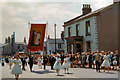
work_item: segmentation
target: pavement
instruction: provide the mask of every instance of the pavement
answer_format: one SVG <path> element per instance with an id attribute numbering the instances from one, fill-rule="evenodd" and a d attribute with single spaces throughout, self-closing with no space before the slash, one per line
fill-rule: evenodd
<path id="1" fill-rule="evenodd" d="M 46 67 L 47 70 L 40 69 L 38 66 L 39 65 L 34 65 L 33 68 L 33 72 L 30 72 L 29 70 L 29 66 L 26 66 L 26 71 L 23 71 L 23 74 L 20 75 L 19 78 L 118 78 L 118 71 L 113 71 L 113 70 L 108 73 L 106 72 L 108 71 L 104 72 L 103 71 L 102 69 L 101 72 L 101 73 L 96 72 L 96 70 L 94 69 L 80 68 L 70 68 L 69 72 L 71 73 L 69 74 L 64 74 L 64 70 L 60 70 L 60 76 L 56 76 L 56 74 L 55 70 L 51 70 L 49 65 L 48 67 L 47 65 L 47 69 Z M 5 64 L 4 68 L 3 66 L 2 68 L 0 64 L 0 72 L 2 72 L 2 78 L 14 78 L 14 76 L 15 75 L 11 74 L 11 70 L 9 69 L 9 65 L 7 64 Z M 14 66 L 13 64 L 12 68 Z"/>

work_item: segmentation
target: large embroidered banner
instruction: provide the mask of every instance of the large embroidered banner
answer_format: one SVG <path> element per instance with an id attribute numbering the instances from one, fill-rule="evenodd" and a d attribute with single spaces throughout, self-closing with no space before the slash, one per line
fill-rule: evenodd
<path id="1" fill-rule="evenodd" d="M 43 47 L 45 32 L 46 24 L 31 24 L 30 35 L 28 44 L 28 48 L 27 51 L 33 51 L 34 52 L 39 51 L 43 51 Z"/>

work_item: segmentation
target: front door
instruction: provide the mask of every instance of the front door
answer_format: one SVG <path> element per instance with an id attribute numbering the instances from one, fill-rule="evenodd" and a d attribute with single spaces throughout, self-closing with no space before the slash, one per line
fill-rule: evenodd
<path id="1" fill-rule="evenodd" d="M 78 53 L 78 51 L 81 55 L 82 49 L 82 48 L 81 44 L 77 43 L 76 46 L 76 53 Z"/>

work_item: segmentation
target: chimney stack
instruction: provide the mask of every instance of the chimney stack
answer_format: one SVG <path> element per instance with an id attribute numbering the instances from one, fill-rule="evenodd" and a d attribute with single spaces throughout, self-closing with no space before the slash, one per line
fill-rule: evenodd
<path id="1" fill-rule="evenodd" d="M 50 35 L 48 35 L 48 39 L 50 39 Z"/>
<path id="2" fill-rule="evenodd" d="M 90 4 L 83 4 L 83 8 L 82 9 L 83 15 L 85 15 L 91 12 L 92 10 L 90 6 Z"/>
<path id="3" fill-rule="evenodd" d="M 24 37 L 24 42 L 26 45 L 26 37 Z"/>

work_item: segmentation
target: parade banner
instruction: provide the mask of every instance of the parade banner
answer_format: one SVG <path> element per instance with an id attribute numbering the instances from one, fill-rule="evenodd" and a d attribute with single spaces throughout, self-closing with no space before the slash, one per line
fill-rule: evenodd
<path id="1" fill-rule="evenodd" d="M 30 35 L 28 44 L 28 48 L 27 51 L 31 51 L 34 52 L 39 51 L 43 51 L 43 47 L 45 32 L 46 24 L 37 24 L 33 23 L 35 24 L 31 24 Z"/>

